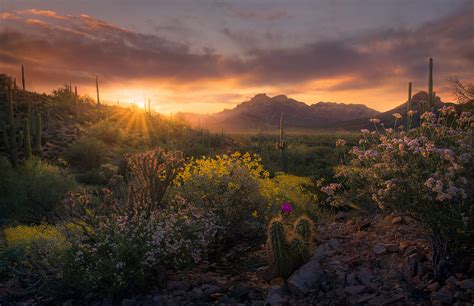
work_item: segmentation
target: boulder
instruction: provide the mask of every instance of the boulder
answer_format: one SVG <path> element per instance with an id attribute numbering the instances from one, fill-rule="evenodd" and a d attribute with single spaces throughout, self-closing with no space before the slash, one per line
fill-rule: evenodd
<path id="1" fill-rule="evenodd" d="M 288 280 L 288 286 L 291 292 L 299 296 L 303 296 L 307 294 L 311 289 L 317 289 L 324 278 L 324 272 L 317 258 L 313 257 L 309 262 L 305 264 L 293 273 Z"/>

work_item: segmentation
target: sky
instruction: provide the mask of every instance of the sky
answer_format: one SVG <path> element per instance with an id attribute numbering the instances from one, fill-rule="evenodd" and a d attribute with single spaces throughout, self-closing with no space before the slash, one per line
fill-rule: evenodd
<path id="1" fill-rule="evenodd" d="M 465 81 L 474 81 L 474 0 L 253 0 L 228 1 L 218 0 L 132 0 L 0 0 L 0 72 L 20 78 L 20 66 L 24 63 L 28 89 L 40 92 L 50 92 L 66 83 L 76 85 L 80 94 L 95 96 L 95 75 L 100 80 L 101 101 L 142 104 L 145 99 L 151 98 L 153 109 L 163 113 L 183 111 L 210 113 L 233 107 L 259 93 L 266 93 L 271 96 L 282 94 L 309 104 L 324 101 L 365 104 L 380 111 L 388 110 L 406 101 L 408 81 L 413 82 L 414 92 L 427 89 L 429 57 L 434 57 L 434 72 L 435 92 L 445 101 L 454 101 L 448 79 L 455 76 Z"/>

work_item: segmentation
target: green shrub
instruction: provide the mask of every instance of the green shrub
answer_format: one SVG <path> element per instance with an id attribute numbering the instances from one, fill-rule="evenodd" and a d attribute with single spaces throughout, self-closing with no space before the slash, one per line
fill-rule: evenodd
<path id="1" fill-rule="evenodd" d="M 6 228 L 3 232 L 4 238 L 4 243 L 0 248 L 0 276 L 3 281 L 7 280 L 15 284 L 10 293 L 19 296 L 45 296 L 58 295 L 58 290 L 61 285 L 61 280 L 63 264 L 63 257 L 66 251 L 70 246 L 65 237 L 58 229 L 52 226 L 39 225 L 37 226 L 19 226 Z"/>
<path id="2" fill-rule="evenodd" d="M 40 222 L 45 219 L 52 221 L 57 220 L 63 213 L 63 207 L 61 201 L 61 197 L 67 192 L 76 188 L 77 184 L 73 178 L 63 171 L 58 168 L 38 159 L 32 159 L 24 162 L 17 170 L 11 169 L 10 164 L 3 162 L 0 166 L 3 171 L 7 174 L 0 176 L 0 190 L 2 190 L 2 199 L 1 203 L 2 211 L 2 217 L 14 219 L 21 222 L 31 222 L 35 223 Z"/>
<path id="3" fill-rule="evenodd" d="M 109 145 L 120 143 L 121 140 L 123 139 L 122 130 L 109 121 L 100 121 L 88 129 L 88 135 L 101 141 Z"/>
<path id="4" fill-rule="evenodd" d="M 0 192 L 1 196 L 0 203 L 0 219 L 6 219 L 12 217 L 16 215 L 18 210 L 22 207 L 27 198 L 25 189 L 20 174 L 14 170 L 10 163 L 6 158 L 0 157 Z"/>
<path id="5" fill-rule="evenodd" d="M 103 164 L 98 168 L 92 169 L 84 173 L 79 174 L 75 177 L 79 183 L 90 185 L 106 185 L 113 176 L 117 174 L 118 170 L 118 167 L 110 164 Z"/>
<path id="6" fill-rule="evenodd" d="M 108 159 L 106 153 L 107 149 L 103 142 L 93 137 L 83 137 L 72 143 L 68 148 L 65 153 L 65 157 L 69 164 L 78 169 L 85 171 L 93 169 L 98 167 Z"/>

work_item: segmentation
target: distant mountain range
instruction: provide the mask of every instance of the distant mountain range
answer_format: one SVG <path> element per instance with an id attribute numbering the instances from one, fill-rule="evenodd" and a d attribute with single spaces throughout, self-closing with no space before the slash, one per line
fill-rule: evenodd
<path id="1" fill-rule="evenodd" d="M 273 130 L 279 127 L 280 114 L 284 113 L 284 123 L 286 127 L 297 129 L 338 129 L 353 130 L 367 127 L 369 118 L 378 118 L 387 123 L 393 122 L 393 113 L 398 112 L 404 116 L 406 112 L 406 102 L 392 110 L 382 113 L 361 104 L 350 104 L 330 102 L 320 102 L 310 105 L 281 95 L 270 97 L 265 94 L 259 94 L 247 101 L 241 103 L 232 109 L 226 109 L 220 112 L 207 115 L 191 113 L 180 113 L 177 115 L 189 122 L 192 126 L 206 128 L 214 131 L 223 129 L 232 132 L 243 132 Z M 420 102 L 428 100 L 426 92 L 420 92 L 413 96 L 412 103 L 415 109 L 419 108 Z M 443 104 L 438 96 L 434 105 L 439 106 Z"/>

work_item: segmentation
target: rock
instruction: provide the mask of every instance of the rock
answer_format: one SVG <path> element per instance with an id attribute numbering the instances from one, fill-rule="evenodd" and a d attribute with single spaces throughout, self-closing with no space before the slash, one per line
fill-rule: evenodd
<path id="1" fill-rule="evenodd" d="M 440 288 L 440 284 L 437 282 L 432 282 L 434 283 L 430 283 L 427 287 L 427 291 L 428 290 L 431 292 L 436 291 Z"/>
<path id="2" fill-rule="evenodd" d="M 456 300 L 465 302 L 469 302 L 471 301 L 471 297 L 467 294 L 459 291 L 455 293 L 453 294 L 455 295 L 453 295 Z"/>
<path id="3" fill-rule="evenodd" d="M 288 287 L 292 293 L 300 296 L 305 295 L 312 289 L 318 288 L 324 277 L 324 272 L 317 258 L 313 257 L 309 262 L 305 264 L 293 273 L 288 280 Z"/>
<path id="4" fill-rule="evenodd" d="M 345 287 L 344 292 L 350 295 L 354 295 L 359 294 L 365 291 L 366 289 L 366 287 L 361 285 L 357 285 L 353 286 Z"/>
<path id="5" fill-rule="evenodd" d="M 438 301 L 445 304 L 451 304 L 453 301 L 453 297 L 451 293 L 447 291 L 440 291 L 436 292 L 433 292 L 431 295 L 432 300 L 434 301 Z"/>
<path id="6" fill-rule="evenodd" d="M 403 218 L 400 216 L 396 216 L 391 220 L 391 224 L 396 225 L 394 224 L 399 224 L 403 222 Z"/>
<path id="7" fill-rule="evenodd" d="M 387 251 L 392 253 L 400 251 L 399 250 L 399 246 L 396 244 L 386 244 L 382 245 L 387 249 Z"/>
<path id="8" fill-rule="evenodd" d="M 172 291 L 178 290 L 187 291 L 190 287 L 190 283 L 186 281 L 180 281 L 170 280 L 172 281 L 168 281 L 166 286 L 167 290 Z"/>
<path id="9" fill-rule="evenodd" d="M 341 245 L 339 241 L 336 239 L 333 238 L 328 241 L 330 242 L 328 242 L 332 249 L 333 248 L 334 250 L 338 250 L 339 249 Z"/>
<path id="10" fill-rule="evenodd" d="M 406 248 L 404 253 L 403 256 L 404 257 L 410 256 L 412 254 L 417 252 L 415 251 L 417 251 L 415 247 L 411 246 L 412 247 L 408 247 Z"/>
<path id="11" fill-rule="evenodd" d="M 461 289 L 472 289 L 470 290 L 474 289 L 474 278 L 470 278 L 472 279 L 467 279 L 460 282 L 460 284 L 459 284 Z"/>
<path id="12" fill-rule="evenodd" d="M 335 218 L 337 221 L 341 221 L 345 220 L 349 217 L 349 213 L 340 211 L 336 214 Z"/>
<path id="13" fill-rule="evenodd" d="M 355 285 L 356 277 L 356 273 L 354 272 L 350 272 L 352 273 L 347 274 L 345 279 L 346 283 L 348 286 L 352 286 Z"/>
<path id="14" fill-rule="evenodd" d="M 220 292 L 221 290 L 218 286 L 211 284 L 204 284 L 201 286 L 202 292 L 203 290 L 204 295 L 210 295 L 214 293 Z"/>
<path id="15" fill-rule="evenodd" d="M 359 271 L 356 274 L 357 281 L 358 279 L 360 283 L 366 286 L 369 286 L 371 283 L 372 279 L 376 278 L 375 277 L 373 273 L 370 269 L 364 267 Z"/>
<path id="16" fill-rule="evenodd" d="M 451 286 L 456 286 L 457 281 L 456 276 L 455 278 L 452 274 L 447 280 L 446 278 L 445 284 Z"/>
<path id="17" fill-rule="evenodd" d="M 359 223 L 358 222 L 359 230 L 362 231 L 366 230 L 371 226 L 371 222 L 367 221 L 368 220 L 364 220 Z"/>
<path id="18" fill-rule="evenodd" d="M 374 253 L 378 255 L 382 255 L 386 253 L 387 251 L 387 250 L 383 245 L 379 244 L 375 244 L 373 247 L 373 249 Z"/>
<path id="19" fill-rule="evenodd" d="M 249 289 L 246 285 L 242 284 L 239 284 L 233 288 L 230 293 L 229 292 L 230 297 L 235 298 L 239 300 L 243 300 L 246 299 L 249 294 Z"/>
<path id="20" fill-rule="evenodd" d="M 270 288 L 267 294 L 267 297 L 265 301 L 265 304 L 275 305 L 279 305 L 284 304 L 287 300 L 284 290 L 280 287 L 274 287 Z"/>

